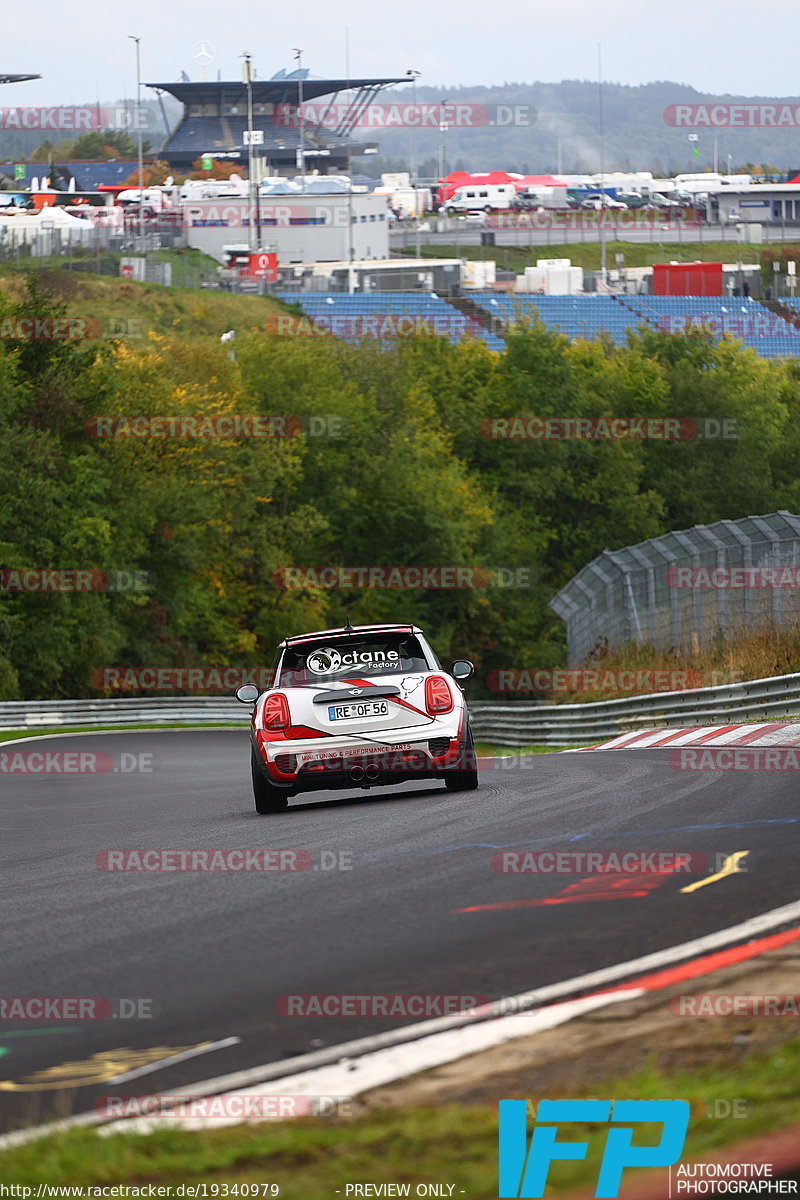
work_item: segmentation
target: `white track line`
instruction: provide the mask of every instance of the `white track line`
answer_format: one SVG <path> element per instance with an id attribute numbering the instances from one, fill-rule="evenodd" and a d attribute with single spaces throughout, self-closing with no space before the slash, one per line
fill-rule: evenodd
<path id="1" fill-rule="evenodd" d="M 209 1053 L 216 1050 L 230 1047 L 241 1042 L 240 1037 L 230 1037 L 219 1041 L 202 1044 L 191 1049 L 156 1061 L 122 1074 L 113 1077 L 106 1082 L 110 1084 L 120 1084 L 184 1061 Z"/>
<path id="2" fill-rule="evenodd" d="M 800 923 L 800 901 L 795 901 L 714 933 L 630 960 L 484 1006 L 472 1012 L 441 1017 L 304 1055 L 221 1076 L 163 1094 L 186 1097 L 216 1094 L 302 1073 L 308 1070 L 359 1057 L 393 1046 L 405 1046 L 450 1029 L 491 1021 L 490 1028 L 500 1025 L 494 1015 L 503 1004 L 511 1011 L 531 1009 L 568 997 L 571 993 L 602 988 L 629 976 L 636 976 L 685 959 L 695 958 L 735 943 L 750 941 L 778 928 Z M 27 1143 L 50 1133 L 74 1127 L 106 1124 L 108 1119 L 93 1112 L 44 1125 L 0 1136 L 0 1149 Z M 425 1069 L 415 1065 L 414 1071 Z"/>
<path id="3" fill-rule="evenodd" d="M 373 1052 L 360 1058 L 282 1078 L 278 1085 L 268 1083 L 223 1094 L 221 1100 L 261 1096 L 286 1096 L 350 1100 L 363 1093 L 406 1077 L 482 1051 L 508 1041 L 554 1028 L 584 1013 L 613 1003 L 637 998 L 645 992 L 640 988 L 603 996 L 593 996 L 560 1003 L 539 1011 L 510 1015 L 494 1021 L 443 1032 L 405 1046 L 397 1046 Z M 156 1118 L 118 1118 L 98 1131 L 104 1136 L 119 1133 L 147 1134 L 159 1129 L 205 1130 L 243 1123 L 238 1117 L 181 1117 L 168 1115 Z M 247 1124 L 259 1123 L 263 1118 L 243 1118 Z"/>

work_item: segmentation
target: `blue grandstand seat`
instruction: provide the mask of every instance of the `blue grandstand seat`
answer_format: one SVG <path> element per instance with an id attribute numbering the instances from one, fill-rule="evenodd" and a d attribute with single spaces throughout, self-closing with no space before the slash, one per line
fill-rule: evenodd
<path id="1" fill-rule="evenodd" d="M 553 296 L 491 292 L 474 292 L 469 299 L 508 328 L 521 321 L 538 319 L 548 328 L 573 339 L 593 339 L 603 334 L 619 345 L 626 344 L 629 334 L 644 326 L 675 333 L 707 327 L 716 336 L 731 335 L 766 358 L 786 356 L 800 357 L 800 330 L 752 298 L 583 295 L 575 296 Z M 419 332 L 437 333 L 455 343 L 468 336 L 480 337 L 492 350 L 503 351 L 504 340 L 433 293 L 378 292 L 365 294 L 319 293 L 279 293 L 279 299 L 299 302 L 307 316 L 349 341 L 381 328 L 379 318 L 417 319 Z M 788 306 L 800 309 L 800 298 Z"/>

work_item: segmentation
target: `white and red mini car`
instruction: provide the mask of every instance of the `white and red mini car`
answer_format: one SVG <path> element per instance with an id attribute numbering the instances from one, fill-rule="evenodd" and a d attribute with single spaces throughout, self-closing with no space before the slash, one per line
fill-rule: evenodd
<path id="1" fill-rule="evenodd" d="M 466 660 L 453 661 L 448 672 L 443 671 L 419 627 L 389 624 L 339 628 L 286 638 L 278 648 L 273 687 L 260 695 L 254 685 L 242 685 L 235 694 L 242 703 L 255 703 L 252 719 L 252 777 L 256 811 L 263 814 L 285 810 L 290 797 L 302 792 L 359 786 L 364 788 L 427 779 L 442 779 L 450 791 L 472 790 L 478 786 L 477 765 L 466 703 L 459 684 L 471 676 L 475 667 Z"/>

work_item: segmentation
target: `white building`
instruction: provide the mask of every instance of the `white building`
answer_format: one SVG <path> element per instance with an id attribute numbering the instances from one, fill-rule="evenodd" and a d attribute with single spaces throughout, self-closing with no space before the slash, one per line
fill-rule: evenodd
<path id="1" fill-rule="evenodd" d="M 260 201 L 261 242 L 263 247 L 277 251 L 279 266 L 315 262 L 384 259 L 389 257 L 389 211 L 385 197 L 364 193 L 263 196 Z M 184 221 L 188 245 L 224 262 L 223 245 L 248 242 L 252 215 L 248 199 L 231 198 L 187 201 L 184 207 Z"/>

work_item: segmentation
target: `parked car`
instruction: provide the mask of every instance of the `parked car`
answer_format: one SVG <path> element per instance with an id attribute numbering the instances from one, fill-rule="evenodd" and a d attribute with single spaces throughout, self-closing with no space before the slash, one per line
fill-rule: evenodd
<path id="1" fill-rule="evenodd" d="M 627 204 L 616 200 L 607 195 L 602 196 L 598 194 L 585 197 L 580 203 L 580 208 L 585 209 L 593 210 L 608 209 L 627 209 Z"/>

